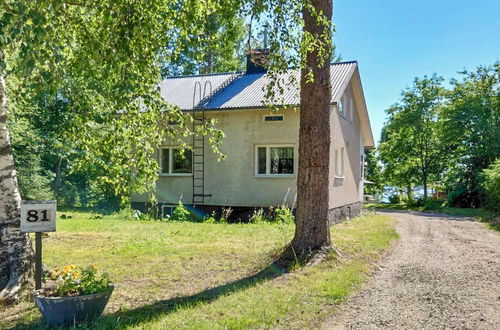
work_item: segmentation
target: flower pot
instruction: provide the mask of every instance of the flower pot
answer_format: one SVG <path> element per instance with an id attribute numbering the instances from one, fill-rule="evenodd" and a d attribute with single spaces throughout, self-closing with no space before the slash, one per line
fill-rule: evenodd
<path id="1" fill-rule="evenodd" d="M 35 302 L 43 317 L 48 326 L 53 326 L 72 325 L 84 322 L 90 322 L 98 318 L 102 313 L 112 293 L 114 287 L 111 287 L 111 290 L 107 292 L 86 295 L 65 297 L 45 297 L 39 294 L 35 294 Z"/>

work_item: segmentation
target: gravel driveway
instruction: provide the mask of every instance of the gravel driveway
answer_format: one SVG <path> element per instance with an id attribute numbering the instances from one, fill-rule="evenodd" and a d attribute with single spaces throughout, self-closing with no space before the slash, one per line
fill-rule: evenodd
<path id="1" fill-rule="evenodd" d="M 483 225 L 470 219 L 434 214 L 411 212 L 386 212 L 378 212 L 398 219 L 397 230 L 400 235 L 400 239 L 379 263 L 371 278 L 358 294 L 349 299 L 323 326 L 328 329 L 500 329 L 500 234 L 487 229 Z"/>

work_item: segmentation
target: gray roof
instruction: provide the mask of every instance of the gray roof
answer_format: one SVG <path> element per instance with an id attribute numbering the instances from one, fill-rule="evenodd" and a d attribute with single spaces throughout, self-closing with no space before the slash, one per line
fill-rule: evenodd
<path id="1" fill-rule="evenodd" d="M 203 107 L 210 110 L 225 109 L 240 109 L 257 108 L 266 106 L 265 89 L 271 78 L 265 73 L 248 74 L 244 73 L 222 73 L 204 75 L 173 77 L 163 80 L 160 84 L 162 96 L 170 103 L 176 105 L 183 110 L 199 109 Z M 332 97 L 332 103 L 339 102 L 343 92 L 347 86 L 353 73 L 357 66 L 357 61 L 335 63 L 331 65 Z M 283 94 L 279 94 L 277 105 L 300 105 L 299 87 L 300 75 L 299 70 L 292 70 L 279 75 L 278 80 L 284 87 Z M 195 95 L 195 84 L 197 89 Z"/>

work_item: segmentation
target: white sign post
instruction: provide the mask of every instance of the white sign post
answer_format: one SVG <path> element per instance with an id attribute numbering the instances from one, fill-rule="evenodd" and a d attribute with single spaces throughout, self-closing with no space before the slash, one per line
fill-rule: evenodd
<path id="1" fill-rule="evenodd" d="M 51 232 L 56 231 L 56 201 L 22 201 L 21 208 L 21 219 L 20 231 L 26 233 L 35 232 L 35 244 L 36 248 L 35 259 L 35 289 L 37 290 L 41 288 L 42 276 L 42 239 L 41 232 Z"/>

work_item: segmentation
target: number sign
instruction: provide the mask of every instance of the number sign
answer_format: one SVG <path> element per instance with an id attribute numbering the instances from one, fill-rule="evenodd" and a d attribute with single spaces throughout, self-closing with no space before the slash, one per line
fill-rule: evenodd
<path id="1" fill-rule="evenodd" d="M 22 201 L 21 210 L 21 227 L 20 225 L 21 232 L 47 232 L 56 231 L 56 201 Z"/>

